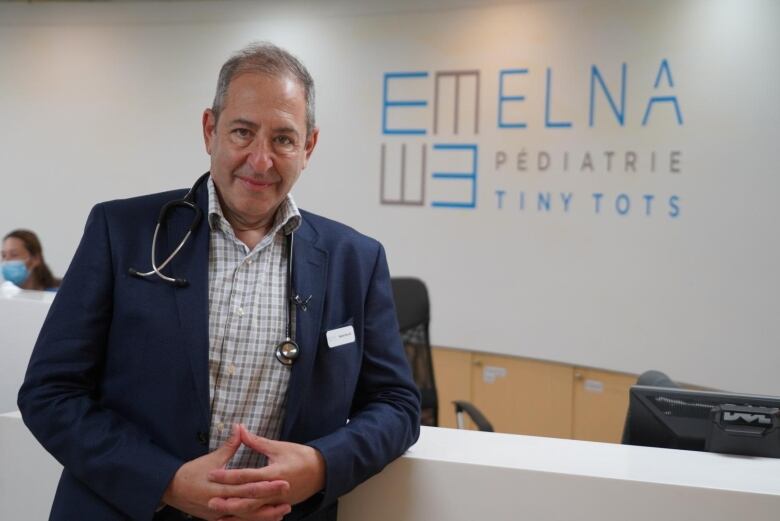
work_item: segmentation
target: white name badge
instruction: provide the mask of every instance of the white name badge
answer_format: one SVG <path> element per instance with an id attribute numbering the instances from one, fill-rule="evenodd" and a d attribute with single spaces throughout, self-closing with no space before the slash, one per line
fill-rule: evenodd
<path id="1" fill-rule="evenodd" d="M 351 325 L 328 331 L 327 330 L 326 337 L 329 348 L 337 347 L 346 344 L 351 343 L 355 341 L 355 335 L 353 327 Z"/>

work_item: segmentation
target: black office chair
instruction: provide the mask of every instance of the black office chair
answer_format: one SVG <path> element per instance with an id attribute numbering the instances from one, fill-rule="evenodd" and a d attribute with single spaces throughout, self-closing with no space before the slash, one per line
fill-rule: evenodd
<path id="1" fill-rule="evenodd" d="M 679 388 L 679 385 L 673 381 L 663 372 L 656 370 L 648 370 L 640 375 L 637 380 L 637 385 L 661 387 Z"/>
<path id="2" fill-rule="evenodd" d="M 432 357 L 429 339 L 430 305 L 426 286 L 421 280 L 414 278 L 392 278 L 391 281 L 399 327 L 415 382 L 421 392 L 421 424 L 428 426 L 438 426 L 438 399 L 432 362 Z"/>
<path id="3" fill-rule="evenodd" d="M 400 332 L 415 381 L 421 393 L 421 425 L 438 426 L 438 398 L 432 361 L 432 355 L 429 337 L 430 305 L 427 288 L 422 280 L 415 278 L 398 277 L 391 280 Z M 456 401 L 455 404 L 458 427 L 463 428 L 463 413 L 467 413 L 479 430 L 493 431 L 492 426 L 477 408 L 468 402 Z"/>
<path id="4" fill-rule="evenodd" d="M 493 426 L 481 412 L 478 408 L 469 402 L 458 400 L 453 402 L 455 408 L 457 425 L 458 429 L 465 429 L 465 422 L 464 413 L 468 415 L 479 431 L 488 432 L 494 432 Z"/>

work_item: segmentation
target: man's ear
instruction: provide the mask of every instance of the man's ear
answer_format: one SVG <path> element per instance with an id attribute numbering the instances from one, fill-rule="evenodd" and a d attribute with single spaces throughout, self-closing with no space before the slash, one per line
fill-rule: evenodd
<path id="1" fill-rule="evenodd" d="M 202 118 L 202 124 L 204 141 L 207 153 L 211 156 L 213 143 L 216 135 L 216 131 L 217 119 L 212 109 L 208 108 L 204 110 Z"/>
<path id="2" fill-rule="evenodd" d="M 315 127 L 307 138 L 305 146 L 305 156 L 303 166 L 304 169 L 308 164 L 311 155 L 318 141 L 319 129 Z"/>

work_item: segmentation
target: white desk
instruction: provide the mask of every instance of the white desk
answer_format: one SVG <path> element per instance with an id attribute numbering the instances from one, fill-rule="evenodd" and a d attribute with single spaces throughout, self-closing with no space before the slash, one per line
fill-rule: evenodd
<path id="1" fill-rule="evenodd" d="M 483 520 L 562 521 L 585 520 L 612 521 L 655 521 L 662 519 L 681 521 L 731 521 L 742 519 L 774 521 L 780 518 L 780 459 L 752 458 L 555 439 L 443 429 L 424 428 L 420 440 L 405 456 L 343 498 L 340 503 L 339 521 L 470 521 Z"/>
<path id="2" fill-rule="evenodd" d="M 0 519 L 7 520 L 46 521 L 62 468 L 38 443 L 24 425 L 18 412 L 0 414 Z"/>
<path id="3" fill-rule="evenodd" d="M 20 290 L 7 283 L 0 283 L 0 412 L 16 410 L 16 396 L 25 374 L 29 359 L 39 332 L 55 294 L 50 292 Z"/>
<path id="4" fill-rule="evenodd" d="M 473 521 L 484 520 L 561 521 L 586 520 L 611 521 L 656 521 L 663 518 L 678 521 L 731 521 L 748 518 L 752 521 L 777 521 L 780 510 L 780 459 L 750 458 L 543 438 L 428 428 L 423 428 L 420 440 L 407 454 L 340 500 L 339 521 Z M 0 414 L 0 519 L 46 520 L 61 467 L 41 448 L 24 427 L 18 413 Z"/>

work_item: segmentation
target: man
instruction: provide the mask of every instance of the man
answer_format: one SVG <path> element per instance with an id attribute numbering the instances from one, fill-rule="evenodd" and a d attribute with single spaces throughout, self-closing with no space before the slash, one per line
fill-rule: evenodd
<path id="1" fill-rule="evenodd" d="M 335 520 L 336 499 L 395 459 L 418 438 L 420 400 L 405 359 L 394 315 L 387 263 L 381 245 L 347 227 L 298 209 L 288 194 L 312 155 L 318 137 L 313 108 L 313 83 L 306 69 L 292 56 L 273 45 L 251 45 L 226 62 L 221 70 L 214 105 L 203 113 L 204 144 L 211 157 L 210 177 L 200 180 L 186 198 L 208 217 L 201 223 L 178 191 L 100 204 L 91 211 L 82 240 L 37 341 L 19 397 L 19 407 L 30 430 L 64 467 L 50 517 L 55 520 L 164 520 L 190 518 L 263 520 L 280 519 L 291 511 L 290 519 Z M 170 262 L 164 261 L 194 224 L 194 231 Z M 180 200 L 162 214 L 159 235 L 154 224 L 162 206 Z M 154 248 L 156 256 L 151 273 L 136 271 L 149 263 Z"/>

